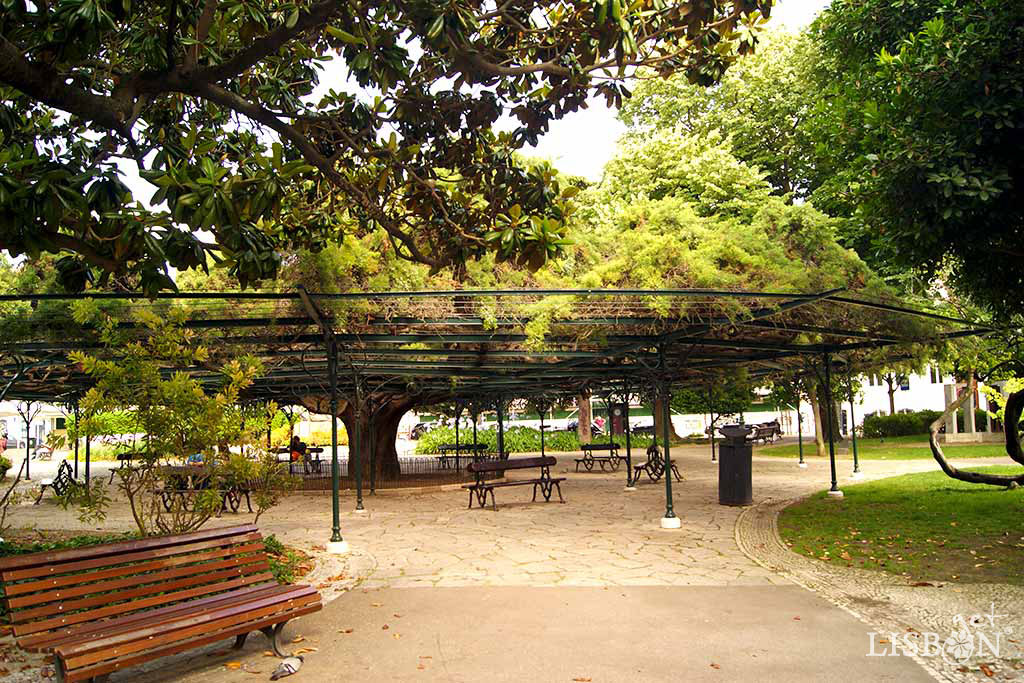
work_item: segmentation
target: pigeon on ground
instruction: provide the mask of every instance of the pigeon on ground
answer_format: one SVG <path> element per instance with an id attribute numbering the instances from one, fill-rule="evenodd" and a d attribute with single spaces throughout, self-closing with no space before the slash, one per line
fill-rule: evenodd
<path id="1" fill-rule="evenodd" d="M 274 681 L 291 675 L 298 672 L 304 660 L 300 654 L 299 656 L 293 656 L 283 659 L 271 675 L 270 680 Z"/>

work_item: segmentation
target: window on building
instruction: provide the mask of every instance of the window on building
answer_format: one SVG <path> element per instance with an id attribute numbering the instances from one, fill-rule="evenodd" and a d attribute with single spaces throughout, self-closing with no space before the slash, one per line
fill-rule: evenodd
<path id="1" fill-rule="evenodd" d="M 930 380 L 932 384 L 939 384 L 943 383 L 943 377 L 940 369 L 935 366 L 930 366 L 929 371 L 930 376 Z"/>
<path id="2" fill-rule="evenodd" d="M 62 417 L 57 417 L 54 421 L 54 430 L 66 430 L 66 418 Z"/>

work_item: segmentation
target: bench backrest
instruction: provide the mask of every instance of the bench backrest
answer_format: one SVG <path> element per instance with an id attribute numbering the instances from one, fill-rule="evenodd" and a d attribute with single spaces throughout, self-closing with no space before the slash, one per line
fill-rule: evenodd
<path id="1" fill-rule="evenodd" d="M 556 464 L 557 460 L 554 457 L 547 456 L 543 457 L 538 457 L 502 460 L 496 461 L 476 462 L 470 463 L 467 467 L 468 472 L 476 474 L 491 472 L 499 472 L 516 469 L 525 469 L 541 467 L 549 467 Z"/>
<path id="2" fill-rule="evenodd" d="M 621 447 L 618 443 L 614 442 L 612 443 L 594 443 L 581 445 L 581 450 L 617 450 Z"/>
<path id="3" fill-rule="evenodd" d="M 80 624 L 203 598 L 228 590 L 275 583 L 264 550 L 262 536 L 253 524 L 206 530 L 173 536 L 154 537 L 74 549 L 0 558 L 0 575 L 10 622 L 20 645 L 28 649 L 45 648 L 45 642 L 73 633 Z"/>

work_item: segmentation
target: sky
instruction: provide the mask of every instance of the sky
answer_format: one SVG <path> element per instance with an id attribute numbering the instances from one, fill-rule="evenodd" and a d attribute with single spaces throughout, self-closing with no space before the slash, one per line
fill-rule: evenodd
<path id="1" fill-rule="evenodd" d="M 602 99 L 592 99 L 588 108 L 568 115 L 552 123 L 549 132 L 540 139 L 536 147 L 524 149 L 524 154 L 546 159 L 563 172 L 596 181 L 600 179 L 604 165 L 614 154 L 617 141 L 626 128 L 617 120 L 615 110 L 607 107 Z M 778 0 L 771 14 L 770 25 L 798 31 L 806 27 L 828 3 L 828 0 Z"/>

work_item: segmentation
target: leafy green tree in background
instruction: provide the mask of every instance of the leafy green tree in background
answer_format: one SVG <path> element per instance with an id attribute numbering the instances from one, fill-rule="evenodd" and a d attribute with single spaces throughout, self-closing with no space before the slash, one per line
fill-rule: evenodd
<path id="1" fill-rule="evenodd" d="M 283 249 L 317 248 L 352 231 L 383 230 L 396 254 L 436 269 L 491 251 L 535 266 L 557 252 L 568 207 L 550 167 L 520 165 L 514 153 L 595 94 L 617 105 L 627 92 L 623 81 L 640 65 L 666 73 L 683 72 L 694 82 L 713 83 L 737 56 L 754 49 L 754 30 L 771 8 L 771 0 L 718 0 L 682 5 L 661 0 L 564 2 L 391 2 L 176 0 L 153 4 L 106 0 L 0 1 L 0 246 L 14 256 L 57 252 L 61 284 L 76 291 L 111 276 L 148 293 L 174 285 L 167 268 L 203 268 L 214 255 L 243 286 L 276 276 Z M 157 187 L 148 207 L 139 203 L 123 181 L 129 166 Z M 503 133 L 491 129 L 504 113 L 514 118 L 515 128 Z"/>
<path id="2" fill-rule="evenodd" d="M 928 279 L 948 267 L 947 282 L 1003 317 L 1024 312 L 1024 271 L 1021 267 L 1024 214 L 1019 196 L 1024 178 L 1024 52 L 1024 3 L 995 0 L 835 0 L 813 26 L 813 36 L 820 49 L 818 76 L 820 92 L 811 132 L 827 165 L 824 184 L 813 194 L 816 205 L 835 215 L 848 216 L 846 235 L 866 259 L 888 273 L 911 269 Z"/>
<path id="3" fill-rule="evenodd" d="M 773 192 L 804 198 L 816 184 L 814 147 L 805 124 L 813 109 L 815 84 L 810 77 L 815 55 L 812 43 L 806 35 L 770 29 L 761 35 L 757 51 L 738 61 L 724 76 L 719 84 L 709 87 L 697 85 L 680 76 L 666 78 L 645 78 L 638 83 L 631 98 L 623 103 L 619 114 L 631 133 L 656 135 L 668 131 L 682 132 L 697 137 L 719 136 L 727 141 L 726 146 L 736 158 L 764 172 Z"/>

